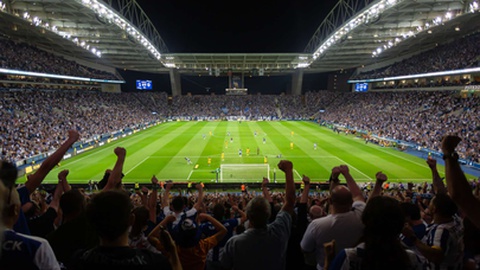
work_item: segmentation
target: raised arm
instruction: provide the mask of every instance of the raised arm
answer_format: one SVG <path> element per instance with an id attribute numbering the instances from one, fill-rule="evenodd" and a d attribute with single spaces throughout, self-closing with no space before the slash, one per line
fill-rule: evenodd
<path id="1" fill-rule="evenodd" d="M 58 211 L 60 199 L 64 191 L 63 188 L 62 180 L 60 176 L 60 174 L 64 173 L 66 171 L 68 175 L 68 170 L 65 170 L 59 173 L 58 182 L 55 189 L 52 200 L 49 205 L 49 207 L 53 208 L 57 213 Z"/>
<path id="2" fill-rule="evenodd" d="M 308 201 L 309 192 L 310 188 L 310 178 L 307 176 L 303 175 L 302 180 L 302 181 L 304 184 L 304 188 L 302 192 L 301 198 L 300 199 L 300 203 L 306 204 Z"/>
<path id="3" fill-rule="evenodd" d="M 435 194 L 441 193 L 445 193 L 448 191 L 447 190 L 438 172 L 437 167 L 437 163 L 435 159 L 433 157 L 429 156 L 426 161 L 432 173 L 432 182 Z M 426 189 L 424 189 L 424 192 L 426 192 Z"/>
<path id="4" fill-rule="evenodd" d="M 480 228 L 480 201 L 473 195 L 471 187 L 466 178 L 458 162 L 458 156 L 455 152 L 455 149 L 461 140 L 458 136 L 445 136 L 442 141 L 441 147 L 444 155 L 447 187 L 449 194 L 453 200 L 464 212 L 469 219 L 475 224 L 477 228 Z"/>
<path id="5" fill-rule="evenodd" d="M 203 209 L 203 201 L 204 197 L 203 186 L 202 184 L 196 184 L 196 188 L 198 191 L 198 195 L 197 200 L 193 207 L 198 211 L 199 211 Z"/>
<path id="6" fill-rule="evenodd" d="M 215 237 L 218 243 L 219 242 L 224 238 L 224 237 L 227 233 L 227 230 L 223 224 L 222 224 L 217 220 L 213 217 L 208 214 L 204 213 L 200 213 L 199 216 L 199 220 L 202 221 L 206 220 L 210 222 L 215 228 L 217 232 L 212 236 Z"/>
<path id="7" fill-rule="evenodd" d="M 60 183 L 62 184 L 63 192 L 67 192 L 67 191 L 71 190 L 71 187 L 68 182 L 67 177 L 69 173 L 69 170 L 62 170 L 58 175 L 59 184 Z"/>
<path id="8" fill-rule="evenodd" d="M 149 198 L 148 197 L 147 207 L 149 211 L 149 218 L 151 222 L 155 223 L 156 221 L 157 200 L 158 194 L 158 189 L 159 187 L 158 180 L 154 174 L 151 179 L 152 185 L 152 191 Z"/>
<path id="9" fill-rule="evenodd" d="M 149 191 L 147 187 L 146 186 L 142 186 L 139 191 L 138 189 L 136 192 L 139 196 L 141 200 L 143 206 L 144 206 L 148 208 L 148 191 Z"/>
<path id="10" fill-rule="evenodd" d="M 332 168 L 332 171 L 329 180 L 330 185 L 329 186 L 329 191 L 331 192 L 339 183 L 339 178 L 338 178 L 341 172 L 340 167 L 337 166 L 337 167 Z"/>
<path id="11" fill-rule="evenodd" d="M 34 173 L 28 176 L 25 185 L 30 194 L 34 192 L 41 184 L 47 175 L 62 159 L 65 154 L 69 149 L 79 138 L 79 133 L 73 129 L 68 132 L 68 138 L 55 152 L 42 162 L 39 169 Z"/>
<path id="12" fill-rule="evenodd" d="M 382 190 L 383 184 L 387 181 L 388 177 L 380 171 L 381 172 L 377 172 L 376 177 L 376 182 L 374 187 L 368 199 L 369 201 L 372 197 L 373 198 L 380 195 Z"/>
<path id="13" fill-rule="evenodd" d="M 294 213 L 295 193 L 295 189 L 293 177 L 293 164 L 291 161 L 285 160 L 281 160 L 278 165 L 278 168 L 284 172 L 285 174 L 285 202 L 283 206 L 282 205 L 282 210 L 287 212 L 293 215 Z"/>
<path id="14" fill-rule="evenodd" d="M 239 209 L 237 205 L 232 205 L 232 210 L 240 215 L 240 219 L 241 219 L 240 223 L 244 223 L 247 219 L 246 213 L 243 211 Z"/>
<path id="15" fill-rule="evenodd" d="M 162 198 L 162 208 L 166 209 L 165 208 L 170 206 L 169 199 L 170 195 L 170 191 L 173 185 L 173 183 L 170 179 L 168 182 L 167 180 L 165 187 L 165 191 Z"/>
<path id="16" fill-rule="evenodd" d="M 177 251 L 175 243 L 166 229 L 167 224 L 173 222 L 176 218 L 173 216 L 168 216 L 152 230 L 148 236 L 148 240 L 156 249 L 160 251 L 165 255 L 166 255 L 174 270 L 182 270 L 182 268 L 179 257 Z"/>
<path id="17" fill-rule="evenodd" d="M 269 182 L 269 179 L 265 177 L 263 177 L 262 186 L 261 184 L 262 189 L 262 193 L 265 199 L 267 199 L 268 202 L 271 203 L 273 202 L 273 200 L 267 186 Z"/>
<path id="18" fill-rule="evenodd" d="M 345 177 L 347 186 L 351 192 L 353 201 L 365 201 L 365 197 L 364 199 L 363 193 L 356 183 L 352 176 L 350 175 L 348 166 L 346 165 L 339 165 L 341 174 Z"/>
<path id="19" fill-rule="evenodd" d="M 116 155 L 117 156 L 117 160 L 111 173 L 110 174 L 106 185 L 102 191 L 110 190 L 111 189 L 115 189 L 120 182 L 121 184 L 123 166 L 125 161 L 126 153 L 126 149 L 121 147 L 118 147 L 114 149 L 115 156 Z"/>

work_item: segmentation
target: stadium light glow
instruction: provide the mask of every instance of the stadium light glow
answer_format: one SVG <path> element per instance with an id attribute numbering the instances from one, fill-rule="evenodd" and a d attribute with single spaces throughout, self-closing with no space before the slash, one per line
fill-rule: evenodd
<path id="1" fill-rule="evenodd" d="M 352 36 L 348 34 L 357 27 L 361 25 L 366 24 L 375 19 L 386 10 L 392 7 L 402 1 L 392 0 L 381 0 L 356 16 L 351 19 L 345 23 L 325 40 L 315 51 L 313 55 L 313 59 L 317 58 L 326 52 L 327 49 L 346 36 L 348 39 L 352 39 Z"/>
<path id="2" fill-rule="evenodd" d="M 406 33 L 401 34 L 397 33 L 397 37 L 395 38 L 395 42 L 393 42 L 393 45 L 389 45 L 390 41 L 387 41 L 387 47 L 384 45 L 378 48 L 384 48 L 383 52 L 392 47 L 396 46 L 401 42 L 411 37 L 415 37 L 417 34 L 426 30 L 429 35 L 433 32 L 430 28 L 441 25 L 450 20 L 455 18 L 455 17 L 463 14 L 462 10 L 449 10 L 442 16 L 438 16 L 431 20 L 424 23 L 424 25 L 415 27 L 414 30 L 410 30 Z M 377 50 L 372 52 L 372 57 L 377 57 L 382 53 Z"/>
<path id="3" fill-rule="evenodd" d="M 100 17 L 105 19 L 109 22 L 114 24 L 125 32 L 137 41 L 137 43 L 141 45 L 151 53 L 156 59 L 160 61 L 165 65 L 161 60 L 161 54 L 155 47 L 141 32 L 136 29 L 136 27 L 119 15 L 116 12 L 97 0 L 75 0 L 84 6 L 90 9 L 94 12 Z"/>
<path id="4" fill-rule="evenodd" d="M 40 77 L 58 79 L 73 80 L 77 81 L 94 82 L 107 83 L 124 84 L 125 82 L 126 81 L 116 80 L 107 80 L 88 78 L 84 77 L 66 76 L 62 75 L 52 74 L 33 72 L 14 70 L 2 68 L 0 68 L 0 73 L 4 74 L 13 75 L 29 76 L 34 77 Z"/>
<path id="5" fill-rule="evenodd" d="M 40 30 L 44 33 L 45 29 L 50 31 L 60 36 L 65 39 L 69 40 L 79 46 L 85 49 L 90 51 L 90 46 L 84 41 L 80 41 L 77 36 L 72 38 L 72 34 L 67 32 L 59 31 L 57 26 L 50 24 L 47 20 L 41 19 L 38 15 L 33 17 L 29 12 L 25 11 L 22 15 L 15 12 L 13 15 L 20 17 L 29 22 L 33 25 L 44 29 Z M 0 12 L 9 13 L 6 9 L 6 5 L 0 1 Z M 98 48 L 95 48 L 96 51 L 92 53 L 98 57 L 101 57 L 102 52 L 98 53 L 99 52 Z"/>
<path id="6" fill-rule="evenodd" d="M 433 77 L 442 76 L 454 75 L 471 73 L 480 72 L 480 67 L 474 67 L 476 68 L 471 68 L 459 70 L 442 71 L 438 72 L 434 72 L 418 74 L 410 75 L 406 75 L 391 77 L 382 78 L 370 79 L 349 80 L 346 82 L 351 83 L 377 82 L 388 81 L 405 80 L 419 78 Z"/>

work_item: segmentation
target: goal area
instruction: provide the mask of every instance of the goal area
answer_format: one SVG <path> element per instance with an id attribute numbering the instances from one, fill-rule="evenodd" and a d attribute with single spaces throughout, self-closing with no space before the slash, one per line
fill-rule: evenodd
<path id="1" fill-rule="evenodd" d="M 262 182 L 264 176 L 270 178 L 270 168 L 269 164 L 221 164 L 220 169 L 220 182 Z"/>

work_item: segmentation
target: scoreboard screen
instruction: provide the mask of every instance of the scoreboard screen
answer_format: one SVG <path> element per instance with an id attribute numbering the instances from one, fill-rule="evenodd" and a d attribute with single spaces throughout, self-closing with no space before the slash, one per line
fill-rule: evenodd
<path id="1" fill-rule="evenodd" d="M 355 92 L 367 92 L 368 90 L 368 83 L 356 83 L 354 88 Z"/>
<path id="2" fill-rule="evenodd" d="M 136 80 L 136 89 L 139 90 L 152 90 L 152 81 L 150 80 Z"/>

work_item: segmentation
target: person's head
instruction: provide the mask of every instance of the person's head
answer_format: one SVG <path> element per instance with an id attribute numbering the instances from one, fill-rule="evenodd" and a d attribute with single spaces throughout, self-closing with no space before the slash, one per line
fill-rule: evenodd
<path id="1" fill-rule="evenodd" d="M 124 191 L 110 190 L 108 191 L 103 191 L 93 196 L 86 209 L 86 214 L 89 221 L 93 228 L 95 229 L 102 240 L 113 241 L 117 240 L 120 237 L 128 232 L 128 228 L 133 224 L 135 216 L 131 212 L 133 208 L 133 205 L 128 195 Z"/>
<path id="2" fill-rule="evenodd" d="M 63 194 L 60 199 L 59 206 L 62 211 L 63 215 L 64 218 L 67 219 L 76 217 L 84 213 L 85 209 L 85 203 L 86 201 L 84 195 L 77 189 L 71 189 Z"/>
<path id="3" fill-rule="evenodd" d="M 381 196 L 377 196 L 369 200 L 362 214 L 362 222 L 364 225 L 364 231 L 362 239 L 365 243 L 364 259 L 362 261 L 362 269 L 386 269 L 390 268 L 397 269 L 410 269 L 410 262 L 407 254 L 400 242 L 399 237 L 403 227 L 405 219 L 399 202 L 395 198 Z"/>
<path id="4" fill-rule="evenodd" d="M 401 209 L 407 222 L 420 220 L 421 218 L 421 214 L 419 206 L 417 204 L 407 203 L 409 202 L 404 202 L 400 204 Z"/>
<path id="5" fill-rule="evenodd" d="M 309 214 L 312 221 L 313 220 L 324 216 L 324 213 L 323 208 L 317 205 L 312 205 L 309 210 Z"/>
<path id="6" fill-rule="evenodd" d="M 175 241 L 178 246 L 186 248 L 195 247 L 193 246 L 197 245 L 200 239 L 201 235 L 196 223 L 192 220 L 188 218 L 184 219 L 186 220 L 180 221 L 182 222 L 176 226 L 179 226 L 178 230 L 178 234 L 176 237 Z"/>
<path id="7" fill-rule="evenodd" d="M 391 197 L 377 196 L 369 200 L 362 214 L 362 222 L 364 225 L 364 235 L 367 237 L 378 237 L 391 239 L 393 238 L 397 238 L 401 231 L 405 223 L 405 219 L 399 202 Z"/>
<path id="8" fill-rule="evenodd" d="M 350 211 L 353 201 L 352 195 L 350 191 L 347 187 L 342 185 L 337 185 L 339 186 L 334 187 L 331 192 L 330 199 L 331 204 L 336 211 L 339 212 Z"/>
<path id="9" fill-rule="evenodd" d="M 255 228 L 261 228 L 266 227 L 271 214 L 271 207 L 268 201 L 263 197 L 258 196 L 249 201 L 246 207 L 246 214 L 251 226 Z"/>
<path id="10" fill-rule="evenodd" d="M 223 220 L 223 219 L 225 216 L 225 208 L 223 204 L 219 203 L 218 203 L 214 205 L 213 210 L 213 217 L 218 220 Z"/>
<path id="11" fill-rule="evenodd" d="M 439 193 L 435 195 L 435 196 L 431 201 L 429 207 L 430 212 L 435 216 L 435 215 L 443 218 L 452 218 L 453 215 L 457 213 L 458 209 L 459 208 L 457 206 L 447 193 Z"/>
<path id="12" fill-rule="evenodd" d="M 175 212 L 178 212 L 183 211 L 186 205 L 186 204 L 185 200 L 183 196 L 177 196 L 172 199 L 172 207 Z"/>
<path id="13" fill-rule="evenodd" d="M 18 218 L 20 211 L 21 206 L 20 197 L 16 188 L 12 186 L 13 187 L 5 187 L 2 180 L 0 183 L 0 196 L 3 206 L 2 211 L 2 215 L 1 219 L 2 219 L 4 225 L 8 228 L 13 228 L 13 226 L 16 222 Z"/>
<path id="14" fill-rule="evenodd" d="M 130 236 L 133 237 L 140 235 L 147 227 L 147 225 L 149 218 L 149 210 L 144 206 L 139 206 L 141 207 L 136 207 L 133 211 L 134 216 L 135 214 L 135 221 L 132 227 L 131 231 Z"/>
<path id="15" fill-rule="evenodd" d="M 18 171 L 15 165 L 12 163 L 3 160 L 1 161 L 0 162 L 0 181 L 2 181 L 4 186 L 7 188 L 13 188 L 18 175 Z"/>

